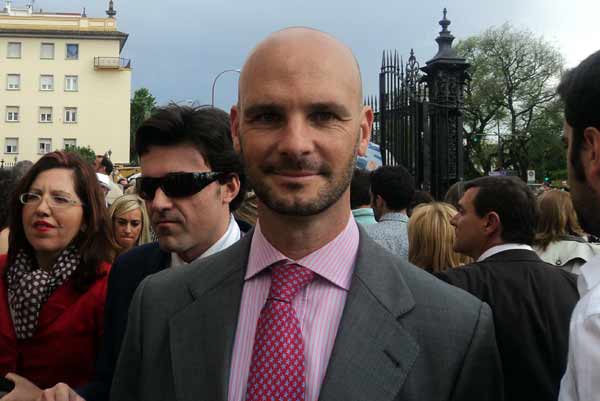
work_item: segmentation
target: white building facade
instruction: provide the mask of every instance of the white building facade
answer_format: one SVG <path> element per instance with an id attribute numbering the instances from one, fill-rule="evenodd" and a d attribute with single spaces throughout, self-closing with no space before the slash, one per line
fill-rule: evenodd
<path id="1" fill-rule="evenodd" d="M 89 146 L 97 154 L 103 154 L 110 151 L 111 159 L 118 163 L 127 163 L 129 159 L 131 75 L 131 61 L 119 57 L 128 35 L 117 30 L 115 15 L 111 0 L 107 18 L 89 18 L 84 14 L 35 12 L 31 4 L 21 9 L 14 8 L 10 1 L 5 1 L 3 10 L 0 9 L 0 142 L 2 146 L 0 158 L 7 163 L 23 160 L 35 161 L 44 153 L 72 146 Z"/>

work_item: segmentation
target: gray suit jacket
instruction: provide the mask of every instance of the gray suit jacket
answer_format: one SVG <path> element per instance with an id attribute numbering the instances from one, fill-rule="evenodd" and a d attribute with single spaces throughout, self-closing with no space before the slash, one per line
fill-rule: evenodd
<path id="1" fill-rule="evenodd" d="M 320 394 L 320 400 L 359 400 L 380 401 L 403 400 L 503 400 L 503 380 L 491 313 L 488 306 L 465 292 L 447 285 L 425 272 L 395 257 L 377 245 L 360 228 L 360 244 L 353 278 L 334 347 Z M 180 401 L 227 400 L 230 364 L 251 238 L 251 233 L 228 249 L 185 268 L 162 271 L 145 279 L 138 288 L 131 306 L 128 327 L 113 381 L 111 400 L 118 401 L 176 400 Z"/>
<path id="2" fill-rule="evenodd" d="M 378 223 L 364 226 L 366 233 L 380 245 L 396 255 L 401 257 L 408 258 L 409 243 L 408 238 L 408 231 L 407 231 L 409 219 L 406 214 L 393 212 L 384 214 Z"/>

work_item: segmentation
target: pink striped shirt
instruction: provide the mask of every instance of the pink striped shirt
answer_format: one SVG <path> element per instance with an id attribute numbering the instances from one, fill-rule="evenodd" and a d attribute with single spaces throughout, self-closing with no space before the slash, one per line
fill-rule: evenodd
<path id="1" fill-rule="evenodd" d="M 333 347 L 352 277 L 359 241 L 359 231 L 354 219 L 350 216 L 347 226 L 335 239 L 316 251 L 299 260 L 293 261 L 285 256 L 271 245 L 262 234 L 259 223 L 257 223 L 252 240 L 243 290 L 230 370 L 228 401 L 244 401 L 257 322 L 268 295 L 271 278 L 267 268 L 277 262 L 284 260 L 293 262 L 310 269 L 316 274 L 315 279 L 295 297 L 292 304 L 300 321 L 306 356 L 306 401 L 317 401 Z"/>

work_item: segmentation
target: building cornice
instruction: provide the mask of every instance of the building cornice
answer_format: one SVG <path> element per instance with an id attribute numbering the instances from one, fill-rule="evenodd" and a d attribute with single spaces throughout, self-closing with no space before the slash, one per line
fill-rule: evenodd
<path id="1" fill-rule="evenodd" d="M 116 40 L 120 40 L 120 51 L 123 48 L 129 35 L 126 33 L 118 31 L 84 31 L 62 30 L 18 29 L 14 29 L 0 28 L 0 37 L 8 37 L 15 38 L 19 37 L 28 38 L 49 38 L 72 39 L 81 39 Z"/>

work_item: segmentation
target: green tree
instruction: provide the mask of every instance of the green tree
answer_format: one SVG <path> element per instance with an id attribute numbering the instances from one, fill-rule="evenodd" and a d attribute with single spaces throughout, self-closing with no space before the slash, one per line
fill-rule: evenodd
<path id="1" fill-rule="evenodd" d="M 141 88 L 136 90 L 130 104 L 130 162 L 136 164 L 139 162 L 135 149 L 135 134 L 137 130 L 143 122 L 143 121 L 147 119 L 156 107 L 156 100 L 147 88 Z"/>
<path id="2" fill-rule="evenodd" d="M 80 156 L 87 162 L 90 164 L 93 164 L 96 156 L 94 150 L 92 149 L 88 146 L 84 147 L 80 146 L 66 146 L 64 150 L 70 152 L 76 153 Z"/>
<path id="3" fill-rule="evenodd" d="M 545 159 L 539 157 L 545 148 L 549 149 L 545 156 L 562 160 L 562 152 L 551 152 L 557 137 L 556 121 L 561 119 L 560 110 L 556 102 L 555 86 L 563 69 L 563 59 L 559 51 L 541 37 L 536 38 L 531 32 L 514 30 L 508 23 L 498 27 L 489 29 L 479 35 L 468 38 L 457 45 L 457 51 L 471 63 L 471 82 L 466 91 L 464 125 L 466 168 L 466 175 L 471 176 L 489 173 L 488 167 L 513 169 L 524 179 L 529 168 L 545 168 L 537 164 Z M 490 143 L 498 150 L 495 154 L 490 153 Z M 540 140 L 549 146 L 540 149 Z"/>

